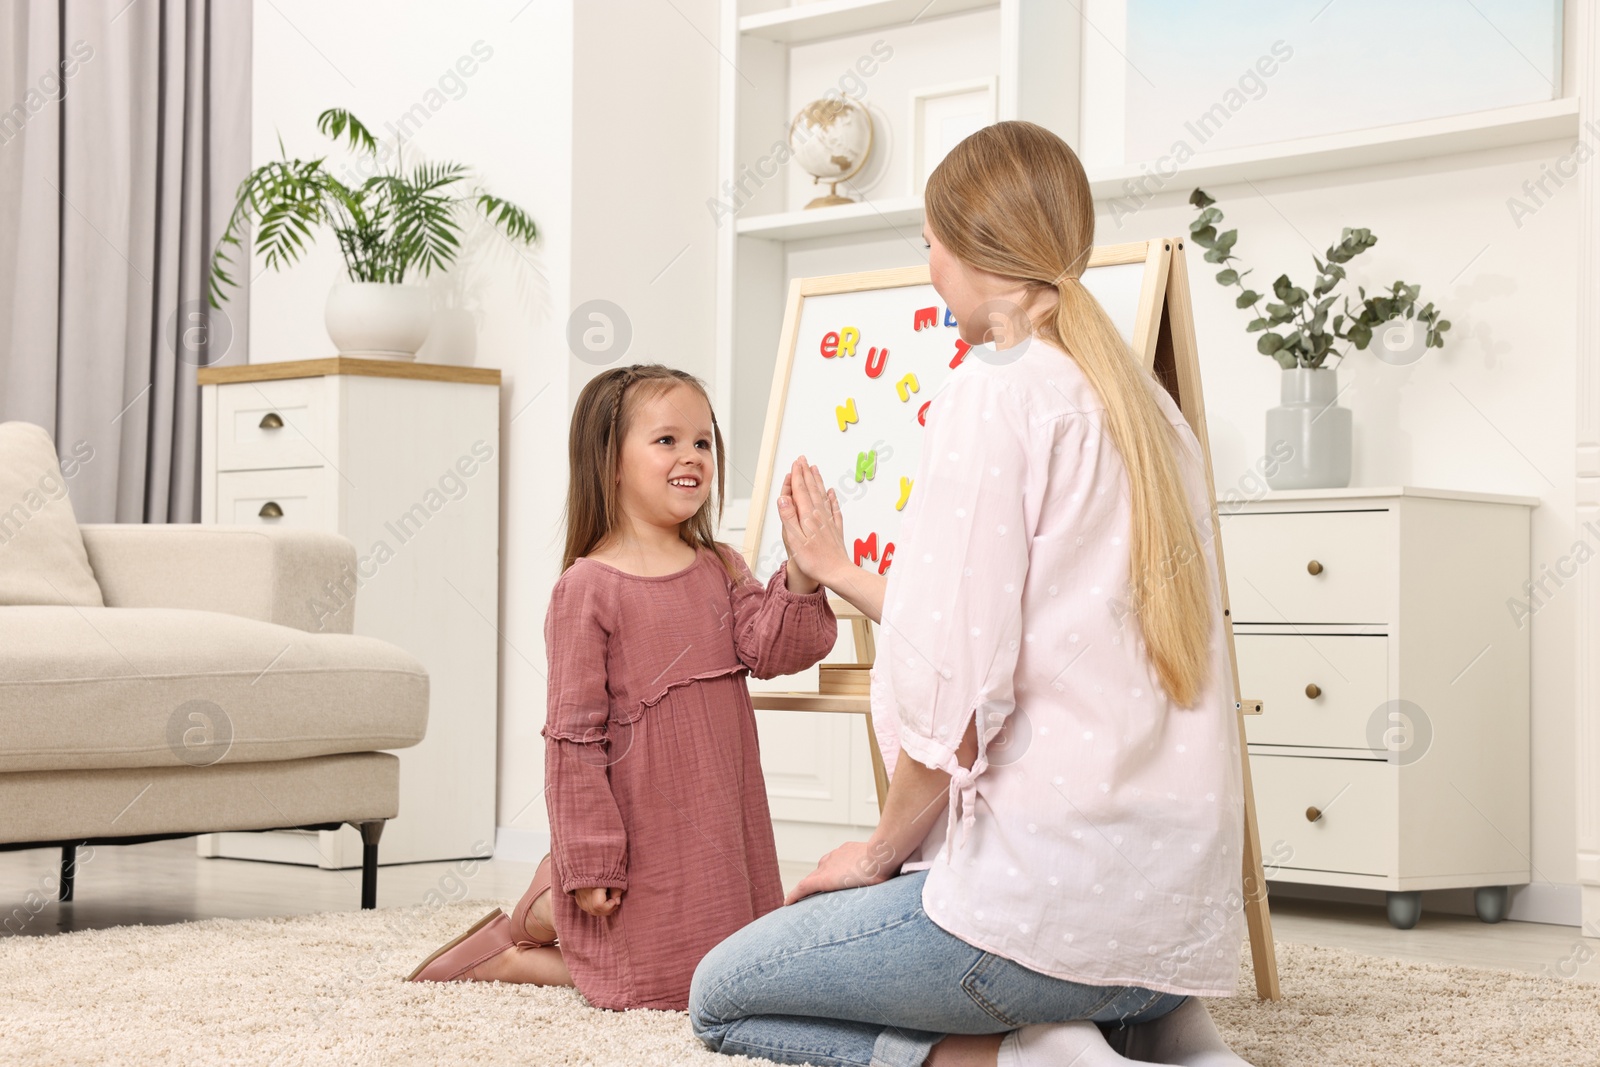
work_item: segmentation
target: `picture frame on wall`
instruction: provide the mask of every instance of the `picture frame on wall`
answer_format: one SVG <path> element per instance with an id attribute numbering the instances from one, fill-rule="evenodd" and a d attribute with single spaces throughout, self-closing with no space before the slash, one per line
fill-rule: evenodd
<path id="1" fill-rule="evenodd" d="M 991 76 L 918 89 L 911 93 L 911 191 L 917 195 L 923 194 L 928 175 L 955 145 L 978 129 L 997 121 L 998 77 Z"/>

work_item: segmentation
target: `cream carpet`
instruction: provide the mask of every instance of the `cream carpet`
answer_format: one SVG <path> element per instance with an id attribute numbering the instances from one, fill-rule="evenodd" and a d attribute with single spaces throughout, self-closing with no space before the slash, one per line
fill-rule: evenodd
<path id="1" fill-rule="evenodd" d="M 15 1064 L 467 1064 L 713 1067 L 768 1062 L 711 1054 L 693 1037 L 684 1014 L 658 1011 L 612 1012 L 590 1009 L 575 990 L 486 984 L 410 984 L 402 980 L 426 954 L 493 906 L 472 902 L 353 913 L 325 913 L 286 919 L 218 920 L 0 939 L 0 1063 Z M 1279 943 L 1282 1001 L 1266 1005 L 1254 999 L 1247 966 L 1238 997 L 1209 1002 L 1213 1015 L 1236 1051 L 1258 1067 L 1435 1067 L 1439 1065 L 1594 1065 L 1600 1062 L 1600 985 L 1516 973 L 1407 963 L 1325 948 Z"/>

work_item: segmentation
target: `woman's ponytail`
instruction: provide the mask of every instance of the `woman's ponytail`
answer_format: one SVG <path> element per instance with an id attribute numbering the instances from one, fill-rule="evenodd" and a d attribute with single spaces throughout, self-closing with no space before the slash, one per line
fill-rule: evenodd
<path id="1" fill-rule="evenodd" d="M 1127 470 L 1131 524 L 1129 595 L 1156 678 L 1173 703 L 1192 708 L 1210 680 L 1211 576 L 1180 467 L 1180 440 L 1154 396 L 1161 387 L 1136 359 L 1106 311 L 1080 281 L 1096 236 L 1094 202 L 1080 159 L 1058 135 L 1034 123 L 1009 119 L 980 129 L 956 145 L 928 177 L 924 199 L 927 222 L 951 254 L 963 264 L 1037 290 L 1053 289 L 1060 295 L 1053 312 L 1031 324 L 1035 335 L 1062 349 L 1079 366 L 1105 406 L 1105 426 Z"/>
<path id="2" fill-rule="evenodd" d="M 1194 706 L 1210 676 L 1211 582 L 1178 463 L 1179 440 L 1151 392 L 1160 386 L 1138 363 L 1104 308 L 1075 274 L 1060 278 L 1056 288 L 1060 296 L 1053 322 L 1043 323 L 1037 332 L 1070 354 L 1105 405 L 1105 427 L 1124 462 L 1130 496 L 1130 602 L 1160 684 L 1173 702 L 1182 707 Z"/>

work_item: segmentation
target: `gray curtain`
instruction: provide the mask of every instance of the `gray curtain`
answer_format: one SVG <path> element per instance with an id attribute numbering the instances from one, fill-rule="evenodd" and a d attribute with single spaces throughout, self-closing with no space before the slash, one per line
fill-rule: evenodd
<path id="1" fill-rule="evenodd" d="M 38 423 L 54 435 L 78 519 L 85 522 L 198 522 L 199 396 L 194 374 L 199 366 L 246 361 L 247 289 L 236 290 L 219 313 L 205 303 L 209 259 L 250 161 L 250 3 L 246 0 L 8 0 L 0 5 L 0 419 Z"/>

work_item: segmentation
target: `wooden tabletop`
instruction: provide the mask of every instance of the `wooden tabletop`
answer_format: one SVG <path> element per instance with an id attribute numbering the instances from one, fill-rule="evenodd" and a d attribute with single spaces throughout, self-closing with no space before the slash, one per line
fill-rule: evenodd
<path id="1" fill-rule="evenodd" d="M 345 375 L 444 381 L 500 385 L 502 372 L 497 368 L 425 363 L 410 361 L 336 356 L 321 359 L 268 362 L 201 368 L 197 370 L 197 382 L 202 385 L 287 379 L 333 375 Z"/>

